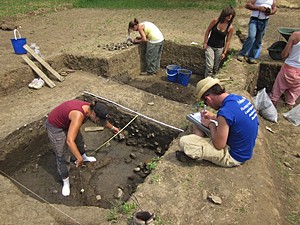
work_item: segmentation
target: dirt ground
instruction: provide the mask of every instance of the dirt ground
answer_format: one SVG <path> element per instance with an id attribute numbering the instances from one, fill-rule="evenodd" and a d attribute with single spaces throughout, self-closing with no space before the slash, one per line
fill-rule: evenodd
<path id="1" fill-rule="evenodd" d="M 19 55 L 14 55 L 10 40 L 14 34 L 10 31 L 0 30 L 1 39 L 0 48 L 1 53 L 0 62 L 1 67 L 0 78 L 1 105 L 0 116 L 1 160 L 8 157 L 9 149 L 24 137 L 18 136 L 13 138 L 10 134 L 17 130 L 28 129 L 28 140 L 32 140 L 42 131 L 42 125 L 39 121 L 37 127 L 26 127 L 32 122 L 41 120 L 54 107 L 61 102 L 81 95 L 84 90 L 111 100 L 150 117 L 180 129 L 186 124 L 185 115 L 193 110 L 195 105 L 194 86 L 203 76 L 203 62 L 192 64 L 196 58 L 203 59 L 201 47 L 205 30 L 212 18 L 218 16 L 219 12 L 203 12 L 195 10 L 119 10 L 73 9 L 65 8 L 54 12 L 46 13 L 42 10 L 23 17 L 8 20 L 22 27 L 20 31 L 23 37 L 27 37 L 27 43 L 37 43 L 45 59 L 60 72 L 71 68 L 77 72 L 68 74 L 63 82 L 55 81 L 56 87 L 52 89 L 45 87 L 38 91 L 27 88 L 34 75 Z M 173 141 L 169 149 L 159 162 L 158 167 L 148 176 L 143 184 L 138 186 L 135 195 L 143 209 L 153 212 L 157 215 L 157 224 L 300 224 L 300 198 L 299 129 L 284 119 L 282 113 L 288 110 L 282 106 L 279 109 L 279 123 L 272 123 L 260 118 L 260 130 L 254 157 L 251 161 L 239 168 L 227 169 L 217 167 L 205 162 L 198 163 L 192 162 L 182 163 L 175 160 L 175 152 L 178 148 L 178 138 Z M 47 173 L 54 174 L 53 156 L 49 153 L 38 159 L 38 164 L 44 169 L 43 180 L 27 180 L 29 174 L 34 177 L 37 168 L 33 168 L 36 159 L 27 167 L 22 167 L 16 175 L 20 183 L 28 185 L 32 182 L 36 188 L 44 185 L 37 182 L 51 181 L 54 188 L 44 186 L 57 200 L 46 199 L 50 204 L 38 200 L 32 195 L 23 194 L 19 185 L 4 176 L 0 176 L 1 182 L 0 194 L 3 204 L 0 210 L 0 224 L 110 224 L 106 217 L 111 213 L 108 203 L 96 208 L 92 204 L 82 207 L 69 200 L 65 201 L 54 194 L 60 186 L 54 177 L 48 178 Z M 109 51 L 102 48 L 106 44 L 125 41 L 128 22 L 135 17 L 154 22 L 162 30 L 167 41 L 161 69 L 156 77 L 142 77 L 138 75 L 139 71 L 138 46 L 133 46 L 129 49 L 120 51 L 130 51 L 127 58 L 123 60 L 119 51 Z M 272 16 L 264 40 L 261 61 L 271 65 L 280 66 L 282 62 L 271 60 L 266 49 L 274 42 L 283 39 L 276 29 L 282 26 L 299 27 L 299 4 L 296 0 L 287 2 L 281 1 L 279 11 L 276 15 Z M 222 68 L 218 77 L 222 79 L 232 77 L 233 81 L 223 83 L 228 91 L 250 96 L 244 91 L 259 72 L 259 66 L 236 62 L 235 55 L 232 60 Z M 168 82 L 165 73 L 165 66 L 177 62 L 177 57 L 181 57 L 185 67 L 192 69 L 194 73 L 187 87 Z M 246 34 L 249 11 L 238 7 L 235 28 Z M 236 53 L 241 47 L 240 39 L 234 35 L 231 45 L 232 51 Z M 222 204 L 216 205 L 206 199 L 210 195 L 221 196 Z M 127 224 L 127 215 L 118 212 L 116 224 Z M 105 155 L 95 167 L 102 168 L 101 162 L 108 162 L 114 155 Z M 102 185 L 110 182 L 109 175 L 103 174 Z M 181 50 L 179 54 L 167 52 L 174 46 Z M 200 46 L 191 46 L 190 42 L 198 42 Z M 275 133 L 265 130 L 268 125 Z M 79 180 L 77 170 L 73 178 Z M 1 170 L 7 165 L 1 161 Z M 77 194 L 74 198 L 87 198 Z M 37 141 L 42 145 L 46 138 Z M 107 65 L 114 69 L 102 69 Z M 124 61 L 127 66 L 129 70 L 124 70 Z M 129 149 L 121 158 L 133 150 Z M 103 141 L 108 136 L 101 136 Z M 79 188 L 74 184 L 77 193 Z M 64 56 L 64 62 L 59 61 Z"/>

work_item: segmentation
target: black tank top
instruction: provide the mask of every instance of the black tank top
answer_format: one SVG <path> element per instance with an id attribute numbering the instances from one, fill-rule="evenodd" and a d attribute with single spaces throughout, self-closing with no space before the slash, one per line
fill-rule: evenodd
<path id="1" fill-rule="evenodd" d="M 219 30 L 218 29 L 217 27 L 219 23 L 219 20 L 213 27 L 211 31 L 210 36 L 208 41 L 208 45 L 211 47 L 216 48 L 220 48 L 224 47 L 225 43 L 225 38 L 228 32 L 228 30 L 231 24 L 229 23 L 225 31 L 223 32 Z"/>

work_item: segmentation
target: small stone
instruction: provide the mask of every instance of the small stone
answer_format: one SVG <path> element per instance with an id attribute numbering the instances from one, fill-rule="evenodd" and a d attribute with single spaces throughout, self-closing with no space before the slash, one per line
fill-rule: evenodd
<path id="1" fill-rule="evenodd" d="M 155 151 L 155 153 L 160 155 L 160 153 L 161 155 L 163 151 L 161 147 L 157 147 Z"/>
<path id="2" fill-rule="evenodd" d="M 32 132 L 33 130 L 33 128 L 29 128 L 29 131 Z"/>
<path id="3" fill-rule="evenodd" d="M 115 198 L 120 199 L 123 197 L 124 193 L 122 189 L 120 188 L 118 188 L 115 194 L 114 193 Z"/>
<path id="4" fill-rule="evenodd" d="M 153 106 L 154 104 L 154 102 L 149 102 L 148 105 Z"/>
<path id="5" fill-rule="evenodd" d="M 68 74 L 68 73 L 63 71 L 63 72 L 60 73 L 60 75 L 65 76 L 69 75 Z"/>
<path id="6" fill-rule="evenodd" d="M 96 200 L 99 201 L 101 200 L 101 195 L 96 195 Z"/>
<path id="7" fill-rule="evenodd" d="M 207 199 L 208 195 L 208 194 L 207 190 L 203 190 L 202 196 L 204 200 Z"/>
<path id="8" fill-rule="evenodd" d="M 136 154 L 132 153 L 129 154 L 131 155 L 129 155 L 131 159 L 136 159 L 137 158 Z"/>
<path id="9" fill-rule="evenodd" d="M 283 162 L 284 165 L 290 169 L 292 168 L 290 164 L 287 162 Z"/>
<path id="10" fill-rule="evenodd" d="M 124 160 L 126 164 L 128 164 L 132 162 L 132 159 L 128 158 L 127 158 Z"/>
<path id="11" fill-rule="evenodd" d="M 59 192 L 57 190 L 53 190 L 52 192 L 53 194 L 57 194 Z"/>
<path id="12" fill-rule="evenodd" d="M 129 181 L 130 180 L 134 180 L 134 176 L 128 176 Z"/>
<path id="13" fill-rule="evenodd" d="M 134 167 L 134 172 L 138 172 L 142 169 L 140 167 L 136 167 L 135 169 Z"/>
<path id="14" fill-rule="evenodd" d="M 222 203 L 222 199 L 219 197 L 215 195 L 212 195 L 208 197 L 209 200 L 216 204 L 221 205 Z"/>

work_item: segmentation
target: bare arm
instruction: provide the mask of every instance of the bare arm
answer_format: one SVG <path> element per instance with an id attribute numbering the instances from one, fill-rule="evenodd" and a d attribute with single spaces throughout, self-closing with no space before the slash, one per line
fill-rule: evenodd
<path id="1" fill-rule="evenodd" d="M 206 49 L 207 47 L 208 38 L 212 28 L 217 22 L 217 19 L 214 19 L 209 25 L 205 33 L 203 45 L 203 48 Z"/>
<path id="2" fill-rule="evenodd" d="M 118 128 L 113 125 L 108 121 L 107 122 L 105 126 L 112 131 L 112 132 L 117 133 L 119 132 L 119 128 Z"/>
<path id="3" fill-rule="evenodd" d="M 268 15 L 272 15 L 276 13 L 277 11 L 276 3 L 275 0 L 274 1 L 271 8 L 271 13 Z"/>
<path id="4" fill-rule="evenodd" d="M 221 59 L 224 59 L 226 55 L 229 48 L 231 39 L 234 31 L 234 28 L 231 24 L 227 35 L 226 38 L 226 40 L 222 55 L 221 54 Z"/>
<path id="5" fill-rule="evenodd" d="M 84 117 L 82 113 L 74 110 L 69 113 L 69 117 L 71 121 L 68 131 L 67 136 L 67 144 L 70 150 L 74 156 L 77 160 L 77 166 L 81 167 L 83 163 L 83 159 L 81 155 L 75 142 L 76 138 L 83 121 Z"/>
<path id="6" fill-rule="evenodd" d="M 288 41 L 285 47 L 281 53 L 282 58 L 287 58 L 289 55 L 289 53 L 292 48 L 292 46 L 300 41 L 300 32 L 296 32 L 292 33 L 288 40 Z"/>
<path id="7" fill-rule="evenodd" d="M 134 39 L 134 43 L 139 43 L 148 41 L 147 40 L 147 39 L 146 35 L 144 31 L 144 25 L 140 25 L 139 23 L 138 29 L 139 35 L 140 33 L 140 38 L 138 38 Z"/>
<path id="8" fill-rule="evenodd" d="M 226 145 L 228 137 L 229 131 L 229 127 L 224 117 L 220 116 L 219 116 L 217 120 L 218 122 L 218 126 L 217 126 L 212 122 L 208 124 L 208 126 L 211 132 L 211 136 L 214 147 L 219 150 L 224 149 Z"/>

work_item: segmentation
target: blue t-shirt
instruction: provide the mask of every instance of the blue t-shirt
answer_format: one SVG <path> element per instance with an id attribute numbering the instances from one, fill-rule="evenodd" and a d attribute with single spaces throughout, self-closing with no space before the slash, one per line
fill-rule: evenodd
<path id="1" fill-rule="evenodd" d="M 259 124 L 256 111 L 254 107 L 245 97 L 237 95 L 229 94 L 224 100 L 220 109 L 217 114 L 217 115 L 225 118 L 227 123 L 229 127 L 229 133 L 227 141 L 227 144 L 230 148 L 229 152 L 232 157 L 236 160 L 240 162 L 244 162 L 252 158 L 253 150 L 257 136 L 258 132 L 258 126 Z"/>

